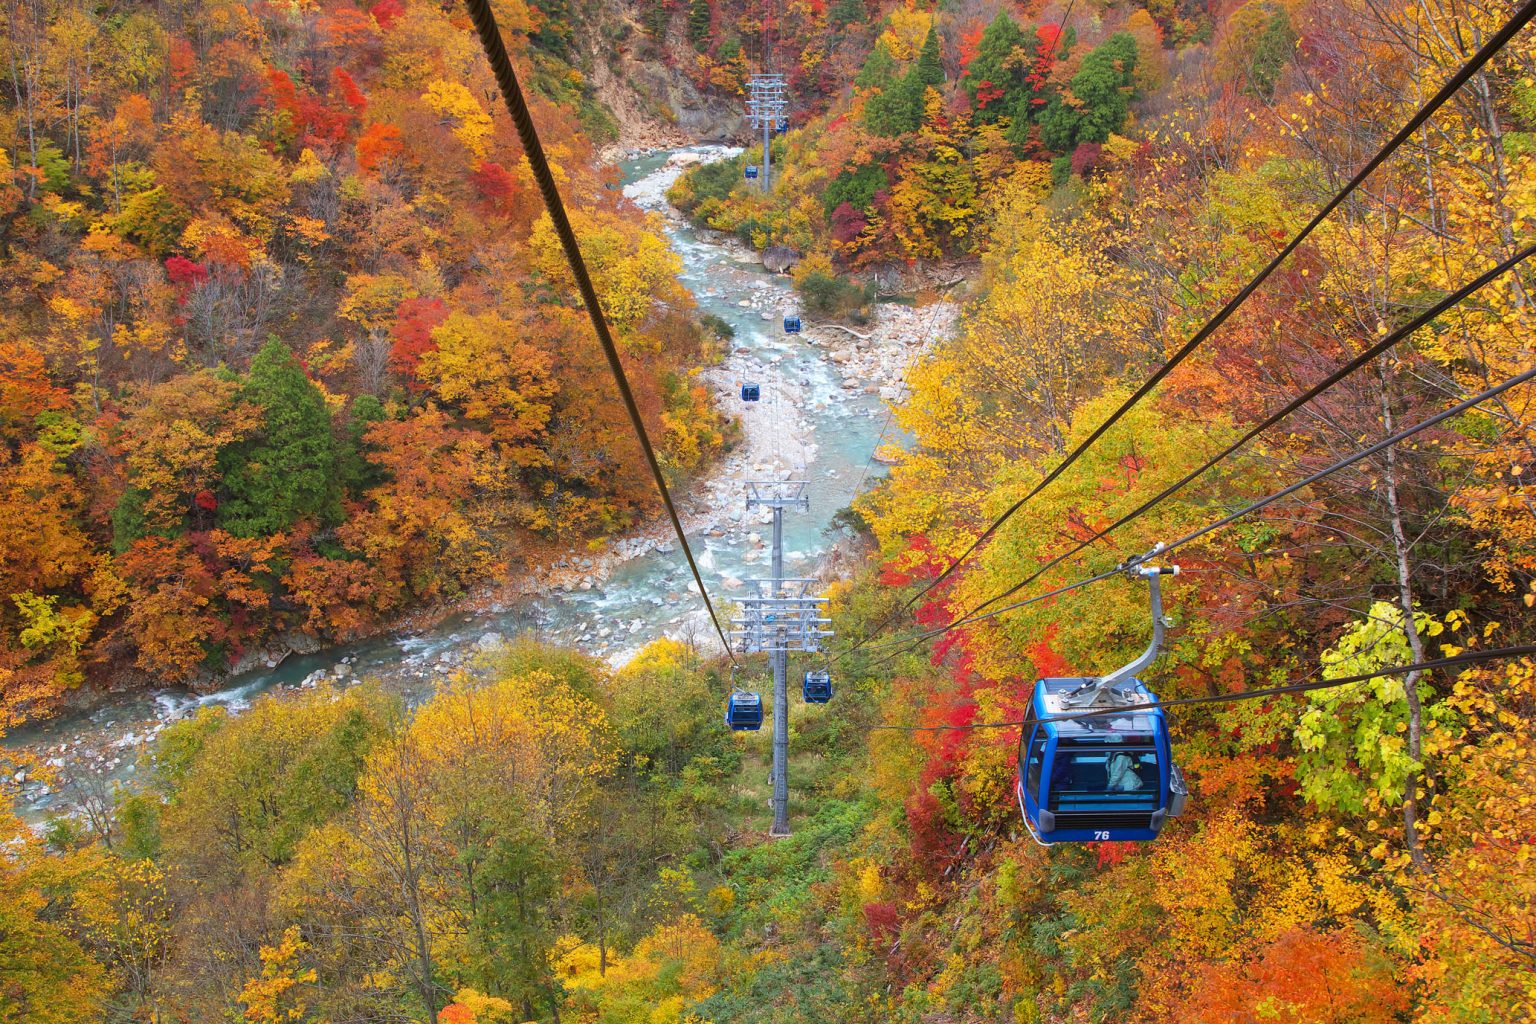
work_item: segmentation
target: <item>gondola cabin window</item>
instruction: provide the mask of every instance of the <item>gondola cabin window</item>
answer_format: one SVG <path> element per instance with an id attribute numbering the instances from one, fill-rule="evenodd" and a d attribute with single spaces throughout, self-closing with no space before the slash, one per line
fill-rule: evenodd
<path id="1" fill-rule="evenodd" d="M 1144 743 L 1107 746 L 1101 743 L 1075 748 L 1071 740 L 1065 738 L 1059 746 L 1052 768 L 1049 802 L 1049 809 L 1058 812 L 1124 812 L 1157 809 L 1160 805 L 1158 754 L 1149 736 Z"/>
<path id="2" fill-rule="evenodd" d="M 1031 793 L 1039 793 L 1046 741 L 1046 736 L 1043 730 L 1037 728 L 1029 748 L 1027 764 L 1027 784 Z"/>

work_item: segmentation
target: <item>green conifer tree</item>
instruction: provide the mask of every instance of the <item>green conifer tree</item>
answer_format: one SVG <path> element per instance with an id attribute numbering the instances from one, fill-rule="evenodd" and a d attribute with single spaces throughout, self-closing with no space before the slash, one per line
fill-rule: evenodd
<path id="1" fill-rule="evenodd" d="M 1132 77 L 1138 55 L 1135 38 L 1128 33 L 1122 32 L 1112 36 L 1088 55 L 1071 83 L 1072 94 L 1084 105 L 1082 122 L 1077 132 L 1077 143 L 1091 142 L 1102 143 L 1123 126 L 1129 111 L 1129 104 L 1133 90 Z"/>
<path id="2" fill-rule="evenodd" d="M 854 81 L 854 85 L 859 89 L 888 88 L 892 85 L 897 64 L 882 39 L 877 41 Z"/>
<path id="3" fill-rule="evenodd" d="M 979 123 L 994 123 L 1004 113 L 1015 109 L 1024 82 L 1023 65 L 1029 58 L 1028 53 L 1014 54 L 1026 45 L 1025 34 L 1007 11 L 1000 11 L 983 32 L 975 56 L 967 68 L 963 82 L 975 111 L 975 121 Z"/>
<path id="4" fill-rule="evenodd" d="M 1276 6 L 1272 11 L 1255 47 L 1250 66 L 1250 91 L 1267 99 L 1272 96 L 1280 75 L 1294 54 L 1298 37 L 1287 12 L 1284 7 Z"/>
<path id="5" fill-rule="evenodd" d="M 872 133 L 889 138 L 894 138 L 917 130 L 921 126 L 924 93 L 927 87 L 921 80 L 919 67 L 914 65 L 906 74 L 871 98 L 865 107 L 865 124 Z"/>
<path id="6" fill-rule="evenodd" d="M 688 12 L 688 33 L 690 41 L 702 52 L 705 48 L 710 33 L 712 22 L 712 16 L 709 0 L 691 0 Z"/>
<path id="7" fill-rule="evenodd" d="M 843 28 L 847 26 L 861 23 L 867 20 L 869 16 L 864 0 L 835 0 L 828 12 L 828 22 L 834 28 Z"/>
<path id="8" fill-rule="evenodd" d="M 1036 121 L 1040 130 L 1040 141 L 1045 147 L 1060 152 L 1074 148 L 1080 117 L 1079 113 L 1064 102 L 1060 93 L 1052 96 L 1047 106 L 1037 114 Z M 1023 129 L 1023 135 L 1015 139 L 1016 132 L 1010 131 L 1010 140 L 1020 145 L 1027 134 L 1027 124 Z M 1014 128 L 1021 129 L 1021 120 L 1016 117 Z"/>
<path id="9" fill-rule="evenodd" d="M 922 86 L 941 87 L 944 81 L 941 46 L 936 27 L 930 27 L 914 69 Z"/>
<path id="10" fill-rule="evenodd" d="M 665 35 L 667 26 L 670 20 L 670 12 L 663 0 L 651 0 L 644 8 L 643 24 L 648 35 L 654 39 L 661 40 Z"/>
<path id="11" fill-rule="evenodd" d="M 387 418 L 384 407 L 374 395 L 362 394 L 354 399 L 349 410 L 346 426 L 346 441 L 338 455 L 338 473 L 341 483 L 349 497 L 361 497 L 368 489 L 382 482 L 384 473 L 367 458 L 371 448 L 364 435 L 370 426 Z"/>
<path id="12" fill-rule="evenodd" d="M 219 516 L 220 526 L 239 537 L 266 536 L 286 530 L 302 518 L 330 525 L 341 520 L 338 446 L 332 432 L 331 418 L 321 394 L 289 347 L 274 337 L 256 354 L 241 395 L 264 412 L 264 427 L 252 437 L 220 452 L 219 463 L 223 478 Z"/>
<path id="13" fill-rule="evenodd" d="M 944 79 L 939 39 L 935 29 L 930 29 L 917 59 L 901 78 L 891 82 L 895 63 L 887 52 L 883 58 L 891 66 L 881 75 L 887 84 L 872 81 L 870 85 L 880 85 L 881 92 L 871 97 L 865 109 L 865 124 L 873 134 L 893 138 L 918 130 L 922 123 L 926 90 L 930 87 L 941 87 Z M 864 78 L 882 48 L 878 43 L 859 78 Z"/>
<path id="14" fill-rule="evenodd" d="M 1114 35 L 1088 54 L 1068 86 L 1078 105 L 1070 107 L 1059 94 L 1054 96 L 1038 119 L 1042 144 L 1060 153 L 1066 152 L 1083 143 L 1101 143 L 1124 125 L 1133 88 L 1132 77 L 1138 53 L 1134 36 L 1123 32 Z"/>

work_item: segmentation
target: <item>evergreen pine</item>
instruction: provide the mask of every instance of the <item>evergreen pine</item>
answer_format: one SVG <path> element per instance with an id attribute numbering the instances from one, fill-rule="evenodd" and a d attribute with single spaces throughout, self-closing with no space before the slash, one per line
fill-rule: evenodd
<path id="1" fill-rule="evenodd" d="M 1083 143 L 1102 143 L 1113 133 L 1121 130 L 1128 115 L 1133 73 L 1138 53 L 1134 36 L 1124 32 L 1115 34 L 1087 55 L 1069 87 L 1078 104 L 1075 108 L 1066 104 L 1060 95 L 1054 95 L 1038 119 L 1042 144 L 1059 153 L 1064 153 Z"/>
<path id="2" fill-rule="evenodd" d="M 1249 90 L 1264 98 L 1270 98 L 1282 72 L 1294 54 L 1298 38 L 1285 8 L 1277 6 L 1273 9 L 1254 50 L 1249 69 Z"/>
<path id="3" fill-rule="evenodd" d="M 893 85 L 896 63 L 883 40 L 877 40 L 874 47 L 854 80 L 854 85 L 861 89 L 869 89 L 873 88 L 886 89 Z"/>
<path id="4" fill-rule="evenodd" d="M 1138 55 L 1135 38 L 1128 33 L 1120 32 L 1112 36 L 1088 55 L 1071 83 L 1072 94 L 1083 104 L 1082 120 L 1076 134 L 1076 143 L 1102 143 L 1113 133 L 1119 131 L 1128 116 L 1133 73 Z"/>
<path id="5" fill-rule="evenodd" d="M 976 53 L 966 70 L 964 85 L 971 99 L 976 122 L 991 123 L 1016 106 L 1024 79 L 1022 67 L 1012 62 L 1016 50 L 1026 47 L 1026 36 L 1007 11 L 1000 11 L 983 32 Z"/>
<path id="6" fill-rule="evenodd" d="M 872 133 L 883 137 L 894 138 L 917 130 L 921 124 L 926 86 L 921 80 L 919 68 L 915 65 L 905 75 L 870 98 L 865 109 L 865 124 Z"/>
<path id="7" fill-rule="evenodd" d="M 839 206 L 846 203 L 858 211 L 864 211 L 874 204 L 876 193 L 890 186 L 886 172 L 879 164 L 869 163 L 854 169 L 845 169 L 839 176 L 829 183 L 824 194 L 824 206 L 828 216 Z"/>
<path id="8" fill-rule="evenodd" d="M 1030 145 L 1031 130 L 1037 117 L 1043 115 L 1044 110 L 1038 111 L 1031 105 L 1032 93 L 1028 90 L 1022 90 L 1009 107 L 1011 120 L 1005 134 L 1006 139 L 1021 153 Z M 982 112 L 978 110 L 977 114 L 978 120 Z"/>
<path id="9" fill-rule="evenodd" d="M 917 59 L 903 76 L 893 81 L 895 61 L 881 43 L 877 45 L 855 83 L 882 89 L 871 97 L 865 108 L 865 125 L 876 135 L 892 138 L 915 131 L 921 126 L 927 87 L 941 87 L 944 79 L 939 39 L 935 29 L 930 29 Z"/>
<path id="10" fill-rule="evenodd" d="M 1038 113 L 1037 121 L 1040 131 L 1040 141 L 1046 148 L 1059 152 L 1069 150 L 1074 147 L 1079 124 L 1081 118 L 1078 112 L 1064 103 L 1061 94 L 1054 94 L 1045 108 Z M 1020 127 L 1016 120 L 1015 127 Z"/>
<path id="11" fill-rule="evenodd" d="M 702 51 L 709 36 L 712 24 L 712 16 L 709 0 L 691 0 L 688 13 L 688 35 L 695 48 Z"/>
<path id="12" fill-rule="evenodd" d="M 120 554 L 127 551 L 136 541 L 148 533 L 145 510 L 149 494 L 141 488 L 130 486 L 125 489 L 111 512 L 112 540 L 113 550 Z"/>
<path id="13" fill-rule="evenodd" d="M 338 455 L 338 471 L 342 485 L 349 497 L 361 497 L 367 490 L 383 481 L 384 473 L 367 457 L 372 449 L 365 436 L 369 426 L 386 418 L 385 410 L 377 398 L 370 394 L 361 394 L 354 399 L 349 410 L 346 428 L 346 442 Z"/>
<path id="14" fill-rule="evenodd" d="M 829 9 L 827 16 L 829 23 L 833 28 L 840 29 L 853 24 L 858 24 L 868 19 L 868 12 L 864 0 L 837 0 Z"/>
<path id="15" fill-rule="evenodd" d="M 263 411 L 264 425 L 254 436 L 221 451 L 219 459 L 224 495 L 219 507 L 220 526 L 239 537 L 267 536 L 286 530 L 302 518 L 333 525 L 341 519 L 337 445 L 332 433 L 331 418 L 319 389 L 308 378 L 301 364 L 285 344 L 273 337 L 255 356 L 241 394 Z"/>
<path id="16" fill-rule="evenodd" d="M 649 36 L 658 41 L 664 40 L 671 21 L 672 12 L 665 0 L 649 0 L 644 6 L 643 22 L 645 30 Z"/>
<path id="17" fill-rule="evenodd" d="M 924 88 L 928 86 L 939 87 L 944 83 L 944 76 L 941 47 L 936 27 L 931 27 L 925 39 L 914 69 L 917 75 L 918 80 Z"/>

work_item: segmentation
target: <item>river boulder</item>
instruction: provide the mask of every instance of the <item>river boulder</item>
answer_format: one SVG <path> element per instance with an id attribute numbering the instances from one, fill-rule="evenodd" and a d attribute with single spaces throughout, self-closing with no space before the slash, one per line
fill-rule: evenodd
<path id="1" fill-rule="evenodd" d="M 786 273 L 801 260 L 801 254 L 793 249 L 783 246 L 769 246 L 763 250 L 761 257 L 762 265 L 772 273 Z"/>

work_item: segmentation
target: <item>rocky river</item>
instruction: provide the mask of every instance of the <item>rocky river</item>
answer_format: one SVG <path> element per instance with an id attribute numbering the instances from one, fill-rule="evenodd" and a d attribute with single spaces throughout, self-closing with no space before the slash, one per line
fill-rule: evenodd
<path id="1" fill-rule="evenodd" d="M 806 479 L 811 512 L 785 518 L 786 572 L 817 577 L 834 540 L 833 516 L 884 470 L 876 454 L 880 445 L 901 443 L 888 418 L 889 403 L 900 399 L 904 370 L 928 344 L 952 330 L 957 310 L 947 301 L 922 307 L 883 302 L 859 333 L 807 322 L 801 335 L 785 335 L 781 317 L 800 312 L 787 277 L 766 272 L 758 255 L 727 236 L 691 228 L 665 203 L 664 192 L 687 165 L 736 153 L 721 147 L 695 147 L 640 156 L 622 163 L 626 196 L 658 217 L 683 267 L 681 277 L 703 311 L 721 317 L 736 330 L 727 358 L 702 374 L 722 408 L 742 420 L 742 442 L 680 501 L 686 527 L 713 598 L 722 603 L 743 592 L 744 581 L 767 573 L 766 515 L 745 510 L 746 480 Z M 707 650 L 719 647 L 669 527 L 659 522 L 623 538 L 597 553 L 569 556 L 536 572 L 515 598 L 481 601 L 420 630 L 402 629 L 235 676 L 218 692 L 203 694 L 168 688 L 126 696 L 7 735 L 6 746 L 35 753 L 43 770 L 5 781 L 31 821 L 108 801 L 112 784 L 132 778 L 140 752 L 167 724 L 209 705 L 238 711 L 267 689 L 377 680 L 410 702 L 427 697 L 452 670 L 505 639 L 526 632 L 548 643 L 572 645 L 620 664 L 660 635 L 685 637 Z M 762 401 L 743 404 L 738 390 L 745 381 L 761 385 Z"/>

